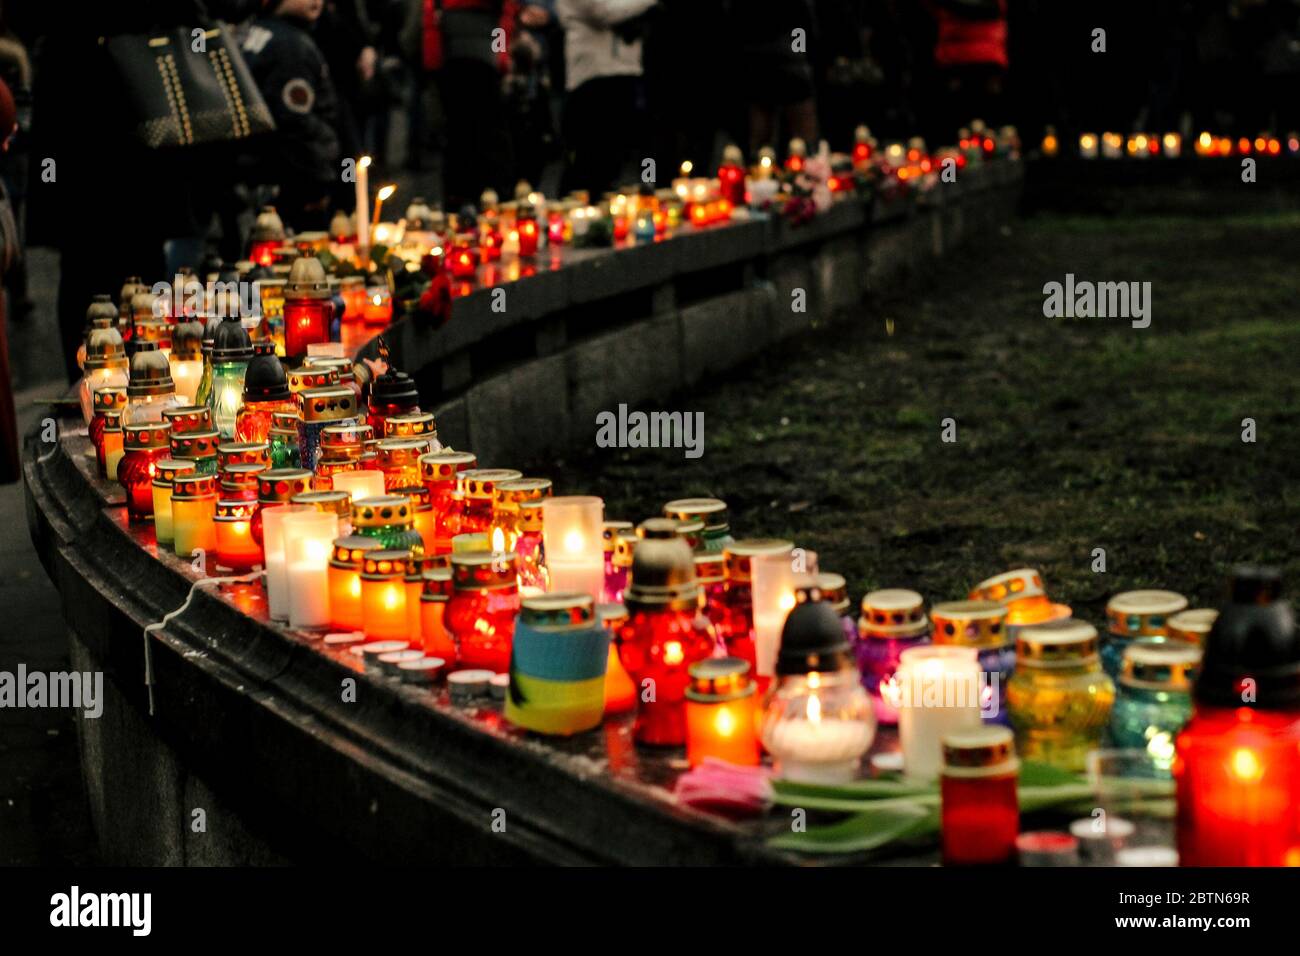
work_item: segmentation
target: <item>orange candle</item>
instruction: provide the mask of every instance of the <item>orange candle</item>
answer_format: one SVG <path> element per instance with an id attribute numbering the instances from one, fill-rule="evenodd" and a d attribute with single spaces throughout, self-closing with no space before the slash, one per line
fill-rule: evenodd
<path id="1" fill-rule="evenodd" d="M 362 562 L 365 555 L 382 549 L 382 542 L 370 536 L 350 535 L 335 539 L 329 563 L 328 584 L 330 595 L 331 626 L 343 631 L 357 631 L 362 629 L 362 591 L 360 575 Z"/>
<path id="2" fill-rule="evenodd" d="M 691 665 L 688 672 L 692 683 L 686 691 L 687 760 L 693 768 L 710 756 L 737 765 L 751 766 L 759 764 L 760 754 L 757 731 L 756 687 L 750 678 L 748 662 L 738 658 L 710 658 Z"/>
<path id="3" fill-rule="evenodd" d="M 410 552 L 406 550 L 379 550 L 364 554 L 361 573 L 361 594 L 362 628 L 368 641 L 393 640 L 408 640 L 406 605 L 406 587 L 404 579 Z"/>
<path id="4" fill-rule="evenodd" d="M 214 520 L 216 535 L 217 565 L 239 572 L 245 572 L 263 563 L 262 547 L 252 537 L 252 518 L 258 506 L 256 501 L 238 500 L 222 500 L 217 503 Z"/>
<path id="5" fill-rule="evenodd" d="M 426 655 L 445 659 L 450 667 L 457 661 L 456 643 L 445 625 L 445 614 L 453 589 L 451 567 L 435 567 L 422 573 L 423 591 L 420 598 L 421 640 Z"/>
<path id="6" fill-rule="evenodd" d="M 605 714 L 624 713 L 635 708 L 637 704 L 637 687 L 623 666 L 618 652 L 617 641 L 611 640 L 605 680 Z M 597 608 L 597 615 L 603 627 L 614 636 L 628 620 L 628 613 L 624 604 L 599 604 Z"/>

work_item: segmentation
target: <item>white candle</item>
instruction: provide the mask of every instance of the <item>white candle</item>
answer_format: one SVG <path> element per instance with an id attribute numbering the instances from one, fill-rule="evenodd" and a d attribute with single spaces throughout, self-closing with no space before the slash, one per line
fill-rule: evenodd
<path id="1" fill-rule="evenodd" d="M 378 470 L 365 469 L 356 471 L 338 473 L 333 476 L 333 486 L 335 491 L 347 491 L 351 494 L 353 502 L 366 498 L 383 496 L 385 492 L 383 472 Z"/>
<path id="2" fill-rule="evenodd" d="M 317 358 L 347 358 L 345 345 L 341 342 L 319 342 L 307 344 L 307 364 L 312 364 L 310 360 Z"/>
<path id="3" fill-rule="evenodd" d="M 861 721 L 831 718 L 818 720 L 784 720 L 776 724 L 772 731 L 771 750 L 780 753 L 780 769 L 782 778 L 814 783 L 833 783 L 849 781 L 853 778 L 860 756 L 870 746 L 873 730 L 870 725 Z"/>
<path id="4" fill-rule="evenodd" d="M 314 511 L 290 514 L 283 519 L 286 572 L 288 584 L 288 618 L 291 627 L 306 628 L 327 626 L 330 622 L 328 587 L 328 562 L 332 548 L 332 543 L 338 534 L 336 514 Z"/>
<path id="5" fill-rule="evenodd" d="M 368 171 L 371 160 L 369 156 L 363 156 L 357 161 L 356 168 L 355 197 L 355 222 L 357 237 L 358 257 L 364 270 L 368 265 L 370 241 L 370 225 Z"/>
<path id="6" fill-rule="evenodd" d="M 795 604 L 792 546 L 774 553 L 756 555 L 751 558 L 751 564 L 756 670 L 761 677 L 774 676 L 781 635 L 786 619 Z"/>
<path id="7" fill-rule="evenodd" d="M 587 593 L 599 602 L 604 588 L 603 500 L 594 496 L 561 496 L 547 499 L 543 502 L 543 534 L 550 591 Z"/>
<path id="8" fill-rule="evenodd" d="M 898 725 L 906 777 L 918 780 L 931 780 L 937 778 L 942 766 L 942 738 L 951 733 L 980 726 L 980 671 L 975 648 L 945 645 L 915 647 L 903 651 L 895 677 L 898 685 Z"/>
<path id="9" fill-rule="evenodd" d="M 314 510 L 310 505 L 292 504 L 262 506 L 263 540 L 267 576 L 266 581 L 268 612 L 271 619 L 283 621 L 289 618 L 289 599 L 283 527 L 283 523 L 288 514 L 310 512 Z"/>

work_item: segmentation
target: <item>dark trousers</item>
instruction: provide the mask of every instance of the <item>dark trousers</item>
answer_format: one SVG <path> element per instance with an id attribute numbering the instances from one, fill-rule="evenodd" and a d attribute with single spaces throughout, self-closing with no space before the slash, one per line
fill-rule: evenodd
<path id="1" fill-rule="evenodd" d="M 564 113 L 564 139 L 567 159 L 562 189 L 566 193 L 576 189 L 586 189 L 594 200 L 619 184 L 619 178 L 628 162 L 638 162 L 647 147 L 642 132 L 645 110 L 640 76 L 612 76 L 589 80 L 569 93 Z M 657 170 L 660 180 L 666 183 L 675 174 L 675 170 Z"/>
<path id="2" fill-rule="evenodd" d="M 512 149 L 500 75 L 494 66 L 477 60 L 452 59 L 435 75 L 445 122 L 445 144 L 443 168 L 444 188 L 444 208 L 453 211 L 466 204 L 477 204 L 482 191 L 490 186 L 505 200 L 514 193 L 510 175 L 513 166 Z"/>

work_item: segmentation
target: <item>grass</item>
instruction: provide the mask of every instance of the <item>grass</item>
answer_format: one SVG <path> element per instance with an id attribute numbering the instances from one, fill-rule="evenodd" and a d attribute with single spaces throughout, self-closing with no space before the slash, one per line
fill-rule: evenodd
<path id="1" fill-rule="evenodd" d="M 674 409 L 704 412 L 705 456 L 692 462 L 673 449 L 592 450 L 535 469 L 556 479 L 556 488 L 601 494 L 609 517 L 642 520 L 670 498 L 708 494 L 727 500 L 736 537 L 782 536 L 818 552 L 822 569 L 843 572 L 855 597 L 879 586 L 912 586 L 933 602 L 962 597 L 978 579 L 1025 563 L 1042 570 L 1052 595 L 1098 623 L 1108 595 L 1133 587 L 1168 587 L 1188 595 L 1195 606 L 1217 602 L 1228 567 L 1239 561 L 1276 563 L 1295 581 L 1300 561 L 1293 544 L 1300 498 L 1297 392 L 1300 387 L 1300 272 L 1295 265 L 1300 216 L 1035 218 L 946 256 L 885 300 L 864 305 L 849 323 L 805 335 L 674 403 Z M 1079 280 L 1152 282 L 1152 325 L 1136 331 L 1123 319 L 1045 319 L 1043 285 L 1071 271 Z M 957 442 L 940 440 L 944 418 L 956 420 Z M 1092 572 L 1094 548 L 1106 549 L 1106 574 Z M 1242 442 L 1244 418 L 1255 419 L 1257 442 Z"/>

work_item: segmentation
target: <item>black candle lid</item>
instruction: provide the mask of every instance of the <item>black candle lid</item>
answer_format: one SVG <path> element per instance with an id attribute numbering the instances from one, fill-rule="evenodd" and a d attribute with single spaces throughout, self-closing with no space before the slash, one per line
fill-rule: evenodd
<path id="1" fill-rule="evenodd" d="M 1245 566 L 1234 568 L 1229 585 L 1229 601 L 1222 609 L 1206 641 L 1200 676 L 1196 683 L 1194 695 L 1196 702 L 1221 707 L 1250 706 L 1273 710 L 1300 707 L 1300 644 L 1290 603 L 1281 600 L 1281 577 L 1277 569 Z"/>
<path id="2" fill-rule="evenodd" d="M 228 316 L 221 320 L 214 333 L 211 357 L 213 362 L 249 361 L 253 356 L 253 349 L 249 334 L 243 327 L 239 318 Z"/>
<path id="3" fill-rule="evenodd" d="M 789 614 L 782 631 L 780 649 L 776 664 L 776 673 L 780 676 L 839 670 L 852 662 L 851 649 L 844 632 L 841 615 L 828 603 L 819 601 L 797 605 Z"/>
<path id="4" fill-rule="evenodd" d="M 274 343 L 269 341 L 260 341 L 253 346 L 254 356 L 250 362 L 245 376 L 244 393 L 245 399 L 255 401 L 289 401 L 291 397 L 289 389 L 287 376 L 279 359 L 276 355 Z"/>

